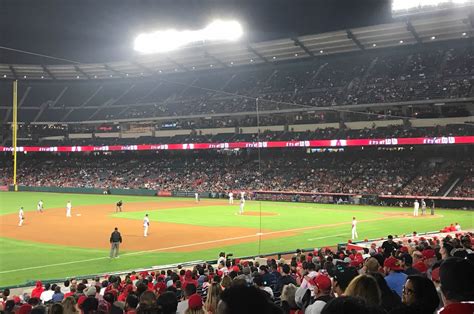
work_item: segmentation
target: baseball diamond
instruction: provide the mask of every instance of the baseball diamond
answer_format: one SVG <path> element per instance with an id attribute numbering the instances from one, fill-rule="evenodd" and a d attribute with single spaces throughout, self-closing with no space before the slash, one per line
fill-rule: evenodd
<path id="1" fill-rule="evenodd" d="M 265 215 L 237 215 L 239 204 L 229 205 L 226 201 L 206 199 L 197 204 L 193 199 L 154 197 L 123 196 L 123 212 L 115 212 L 116 196 L 21 192 L 0 192 L 1 227 L 0 234 L 2 244 L 0 278 L 0 286 L 19 284 L 30 278 L 48 279 L 115 271 L 188 261 L 215 258 L 217 251 L 224 250 L 238 256 L 245 256 L 289 250 L 299 247 L 321 247 L 347 241 L 351 236 L 351 218 L 355 212 L 359 222 L 358 231 L 361 238 L 375 238 L 385 235 L 385 222 L 390 221 L 392 233 L 408 234 L 415 230 L 421 232 L 438 230 L 454 221 L 458 222 L 466 229 L 473 229 L 472 212 L 438 209 L 435 216 L 426 216 L 413 220 L 409 209 L 367 206 L 268 202 L 248 201 L 246 205 L 250 213 L 257 213 L 261 210 Z M 116 225 L 121 232 L 124 240 L 121 249 L 121 259 L 108 260 L 108 236 Z M 15 210 L 22 203 L 27 217 L 22 228 L 17 228 L 17 216 Z M 148 238 L 143 238 L 142 219 L 145 212 L 149 213 L 151 224 Z M 62 204 L 70 199 L 74 206 L 72 218 L 65 217 Z M 44 213 L 36 212 L 35 205 L 38 199 L 42 199 L 45 205 Z M 260 237 L 262 241 L 259 251 L 258 241 Z"/>

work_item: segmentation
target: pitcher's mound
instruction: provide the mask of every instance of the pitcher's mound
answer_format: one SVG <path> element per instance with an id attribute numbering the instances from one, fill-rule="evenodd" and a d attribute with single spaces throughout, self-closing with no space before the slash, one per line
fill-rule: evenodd
<path id="1" fill-rule="evenodd" d="M 247 211 L 249 212 L 245 212 L 241 215 L 252 216 L 277 216 L 278 214 L 279 213 L 269 212 L 263 212 L 251 211 Z"/>

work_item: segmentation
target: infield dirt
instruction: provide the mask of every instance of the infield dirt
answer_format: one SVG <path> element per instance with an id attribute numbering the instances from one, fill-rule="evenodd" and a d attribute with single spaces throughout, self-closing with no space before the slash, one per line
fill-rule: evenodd
<path id="1" fill-rule="evenodd" d="M 0 237 L 6 237 L 20 240 L 85 248 L 105 249 L 110 247 L 109 238 L 114 227 L 118 227 L 124 241 L 120 247 L 120 251 L 146 251 L 153 250 L 165 252 L 189 252 L 235 244 L 255 242 L 260 237 L 267 239 L 292 236 L 297 233 L 292 231 L 263 235 L 257 233 L 266 231 L 252 228 L 234 227 L 211 227 L 188 224 L 183 224 L 163 222 L 151 222 L 147 238 L 143 236 L 143 224 L 142 220 L 136 220 L 112 217 L 115 212 L 115 205 L 106 205 L 80 206 L 73 207 L 72 212 L 73 217 L 67 218 L 65 214 L 65 208 L 48 209 L 42 213 L 36 212 L 27 212 L 23 226 L 18 227 L 18 214 L 3 215 L 1 220 Z M 176 208 L 225 205 L 225 202 L 202 202 L 197 204 L 193 201 L 172 201 L 168 202 L 152 202 L 130 203 L 126 206 L 126 211 L 163 210 Z M 248 213 L 253 216 L 258 213 Z"/>

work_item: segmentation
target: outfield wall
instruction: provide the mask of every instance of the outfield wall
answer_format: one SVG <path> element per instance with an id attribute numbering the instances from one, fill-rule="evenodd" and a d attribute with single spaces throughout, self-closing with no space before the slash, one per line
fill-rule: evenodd
<path id="1" fill-rule="evenodd" d="M 154 196 L 157 195 L 157 191 L 153 190 L 143 189 L 118 189 L 114 188 L 110 189 L 88 188 L 62 187 L 55 187 L 33 186 L 26 186 L 18 185 L 18 191 L 41 192 L 66 193 L 89 194 L 102 194 L 125 195 L 150 196 Z M 9 191 L 14 191 L 14 188 L 11 184 L 8 188 Z"/>

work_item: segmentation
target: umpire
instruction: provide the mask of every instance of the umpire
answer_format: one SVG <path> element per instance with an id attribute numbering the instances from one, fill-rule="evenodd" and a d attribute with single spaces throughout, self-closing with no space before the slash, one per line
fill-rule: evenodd
<path id="1" fill-rule="evenodd" d="M 119 246 L 121 242 L 122 244 L 122 238 L 120 232 L 119 232 L 117 227 L 116 226 L 110 237 L 111 248 L 110 253 L 110 258 L 118 258 L 119 250 Z"/>

